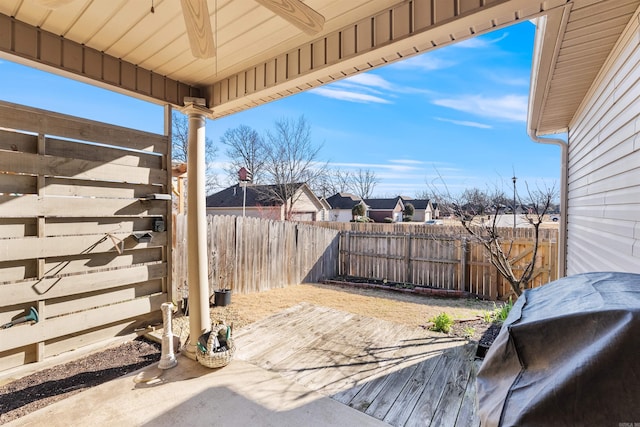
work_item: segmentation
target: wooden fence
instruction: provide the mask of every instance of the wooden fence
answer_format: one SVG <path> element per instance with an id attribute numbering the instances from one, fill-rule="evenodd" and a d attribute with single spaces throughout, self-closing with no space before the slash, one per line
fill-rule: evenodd
<path id="1" fill-rule="evenodd" d="M 0 102 L 0 326 L 8 323 L 36 308 L 40 320 L 32 325 L 24 324 L 0 330 L 0 370 L 21 365 L 111 337 L 131 333 L 136 328 L 160 320 L 160 304 L 170 298 L 170 260 L 168 248 L 169 234 L 158 225 L 171 226 L 171 203 L 145 196 L 170 192 L 170 146 L 168 136 L 147 133 L 17 105 Z"/>
<path id="2" fill-rule="evenodd" d="M 491 299 L 506 299 L 511 293 L 510 286 L 490 263 L 483 247 L 472 239 L 459 227 L 393 224 L 319 223 L 296 223 L 230 216 L 208 216 L 209 253 L 209 277 L 210 293 L 219 288 L 229 288 L 238 293 L 250 293 L 305 282 L 314 282 L 339 275 L 422 285 L 451 290 L 459 290 Z M 557 279 L 557 229 L 542 229 L 532 288 Z M 186 218 L 179 214 L 174 222 L 176 226 L 173 271 L 179 295 L 187 296 Z M 533 242 L 531 229 L 515 229 L 500 229 L 501 235 L 513 240 L 510 257 L 515 260 L 517 273 L 521 264 L 531 259 Z"/>
<path id="3" fill-rule="evenodd" d="M 218 289 L 232 289 L 234 293 L 251 293 L 306 282 L 315 282 L 336 276 L 338 272 L 339 231 L 304 224 L 238 216 L 208 216 L 209 270 L 209 279 L 210 293 Z M 186 217 L 179 214 L 176 218 L 176 246 L 173 253 L 179 258 L 174 258 L 174 278 L 177 282 L 178 293 L 187 296 L 187 251 L 182 249 L 186 243 Z"/>
<path id="4" fill-rule="evenodd" d="M 509 283 L 499 275 L 496 268 L 489 262 L 488 255 L 481 244 L 467 236 L 460 227 L 424 226 L 415 226 L 411 232 L 383 232 L 341 231 L 340 249 L 340 275 L 427 286 L 442 289 L 463 291 L 490 299 L 507 299 L 512 293 Z M 536 287 L 557 279 L 557 230 L 542 230 L 535 267 L 535 275 L 529 287 Z M 514 235 L 513 229 L 500 229 L 501 236 L 507 236 L 503 247 L 506 252 L 511 244 L 510 259 L 514 260 L 516 275 L 522 271 L 522 264 L 531 260 L 533 246 L 532 229 L 517 229 Z M 394 224 L 357 224 L 358 228 L 369 225 L 395 229 Z"/>

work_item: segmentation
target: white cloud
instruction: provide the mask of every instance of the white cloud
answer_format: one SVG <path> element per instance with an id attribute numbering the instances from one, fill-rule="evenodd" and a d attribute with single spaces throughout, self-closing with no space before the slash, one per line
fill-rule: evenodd
<path id="1" fill-rule="evenodd" d="M 333 89 L 341 89 L 349 91 L 362 92 L 369 93 L 377 95 L 383 95 L 384 93 L 383 91 L 378 89 L 374 87 L 366 86 L 353 83 L 347 80 L 342 80 L 344 81 L 339 81 L 331 84 L 326 87 Z"/>
<path id="2" fill-rule="evenodd" d="M 356 163 L 336 163 L 332 162 L 330 165 L 335 167 L 351 169 L 365 169 L 380 170 L 398 172 L 406 172 L 418 170 L 423 169 L 418 167 L 409 165 L 401 164 L 378 164 Z"/>
<path id="3" fill-rule="evenodd" d="M 334 99 L 352 102 L 363 103 L 382 103 L 387 104 L 392 102 L 386 98 L 396 96 L 389 92 L 393 90 L 393 84 L 378 75 L 370 73 L 361 73 L 323 87 L 316 88 L 309 91 L 314 94 Z"/>
<path id="4" fill-rule="evenodd" d="M 392 84 L 380 76 L 375 74 L 367 73 L 362 73 L 346 78 L 341 82 L 346 82 L 353 83 L 357 85 L 371 87 L 375 87 L 388 90 L 392 88 Z"/>
<path id="5" fill-rule="evenodd" d="M 412 57 L 408 59 L 397 62 L 389 66 L 390 68 L 409 69 L 418 69 L 424 71 L 433 71 L 451 67 L 456 64 L 452 61 L 446 60 L 439 57 L 430 52 L 422 55 Z"/>
<path id="6" fill-rule="evenodd" d="M 435 117 L 436 120 L 444 122 L 448 122 L 454 124 L 462 126 L 472 127 L 484 129 L 490 129 L 493 127 L 492 126 L 485 124 L 480 123 L 471 121 L 464 121 Z"/>
<path id="7" fill-rule="evenodd" d="M 433 104 L 472 114 L 483 117 L 506 120 L 511 121 L 526 122 L 527 114 L 528 97 L 524 95 L 512 95 L 514 94 L 500 97 L 488 97 L 481 95 L 467 95 L 454 98 L 445 98 L 433 100 Z"/>
<path id="8" fill-rule="evenodd" d="M 390 164 L 391 163 L 409 164 L 420 165 L 425 163 L 424 161 L 408 159 L 398 159 L 396 160 L 389 160 Z"/>
<path id="9" fill-rule="evenodd" d="M 392 98 L 397 98 L 399 93 L 406 94 L 434 94 L 429 90 L 407 86 L 398 86 L 390 82 L 377 74 L 367 73 L 362 73 L 337 81 L 326 86 L 313 89 L 308 91 L 317 95 L 350 102 L 367 103 L 381 103 L 390 104 Z"/>
<path id="10" fill-rule="evenodd" d="M 334 99 L 360 103 L 382 103 L 387 104 L 392 102 L 389 100 L 373 95 L 351 91 L 335 89 L 328 87 L 321 87 L 310 90 L 309 92 L 318 95 Z"/>
<path id="11" fill-rule="evenodd" d="M 474 49 L 490 47 L 490 45 L 494 44 L 501 41 L 510 35 L 506 32 L 499 37 L 493 39 L 483 38 L 478 36 L 464 40 L 460 42 L 454 44 L 453 46 L 461 48 L 465 48 Z"/>

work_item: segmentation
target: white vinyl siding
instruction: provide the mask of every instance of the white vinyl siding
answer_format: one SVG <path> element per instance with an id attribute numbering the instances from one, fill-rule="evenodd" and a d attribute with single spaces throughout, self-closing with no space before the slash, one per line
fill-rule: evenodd
<path id="1" fill-rule="evenodd" d="M 640 53 L 638 20 L 634 19 L 621 37 L 620 42 L 609 59 L 569 130 L 567 260 L 567 275 L 591 271 L 609 271 L 640 272 Z"/>
<path id="2" fill-rule="evenodd" d="M 331 209 L 333 210 L 330 210 L 328 221 L 338 222 L 350 222 L 353 218 L 352 211 L 349 209 Z"/>

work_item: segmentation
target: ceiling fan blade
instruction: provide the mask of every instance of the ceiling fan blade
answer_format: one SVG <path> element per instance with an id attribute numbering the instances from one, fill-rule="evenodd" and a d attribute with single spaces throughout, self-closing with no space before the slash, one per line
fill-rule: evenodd
<path id="1" fill-rule="evenodd" d="M 323 16 L 300 0 L 256 0 L 257 2 L 297 27 L 306 33 L 310 35 L 316 34 L 322 30 L 325 20 Z"/>
<path id="2" fill-rule="evenodd" d="M 44 7 L 48 8 L 49 9 L 56 9 L 60 7 L 64 6 L 76 0 L 37 0 L 37 3 Z"/>
<path id="3" fill-rule="evenodd" d="M 192 54 L 196 57 L 206 59 L 215 56 L 215 48 L 212 29 L 206 0 L 181 0 L 182 11 Z"/>

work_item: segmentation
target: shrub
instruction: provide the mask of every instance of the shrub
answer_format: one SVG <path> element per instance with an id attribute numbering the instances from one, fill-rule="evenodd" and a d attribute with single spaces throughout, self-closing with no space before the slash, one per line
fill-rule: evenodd
<path id="1" fill-rule="evenodd" d="M 359 217 L 360 217 L 364 216 L 366 212 L 365 207 L 362 203 L 360 203 L 352 207 L 352 216 L 357 219 Z"/>
<path id="2" fill-rule="evenodd" d="M 403 218 L 403 222 L 411 222 L 413 219 L 412 215 L 404 215 Z"/>
<path id="3" fill-rule="evenodd" d="M 393 218 L 389 217 L 385 217 L 383 220 L 384 223 L 393 223 Z"/>
<path id="4" fill-rule="evenodd" d="M 499 307 L 494 303 L 494 309 L 483 314 L 483 319 L 488 323 L 496 322 L 499 323 L 503 323 L 507 318 L 513 306 L 514 305 L 510 297 L 509 300 Z"/>
<path id="5" fill-rule="evenodd" d="M 414 206 L 410 203 L 407 203 L 405 206 L 403 213 L 406 216 L 410 217 L 414 215 L 415 210 Z"/>
<path id="6" fill-rule="evenodd" d="M 507 318 L 513 306 L 513 303 L 510 297 L 509 299 L 505 304 L 498 308 L 494 309 L 495 315 L 495 320 L 500 322 L 504 322 Z"/>
<path id="7" fill-rule="evenodd" d="M 437 332 L 449 333 L 450 329 L 454 322 L 452 317 L 446 313 L 442 313 L 430 320 L 434 325 L 430 329 Z"/>

